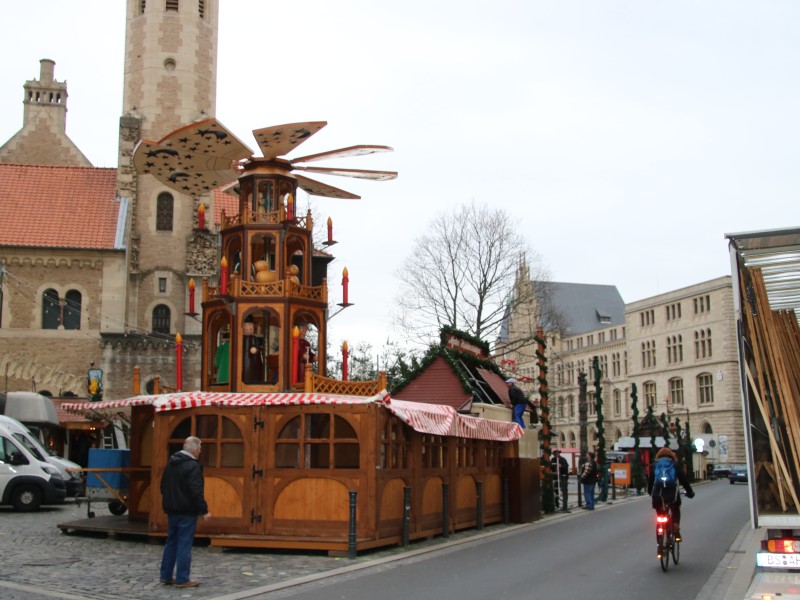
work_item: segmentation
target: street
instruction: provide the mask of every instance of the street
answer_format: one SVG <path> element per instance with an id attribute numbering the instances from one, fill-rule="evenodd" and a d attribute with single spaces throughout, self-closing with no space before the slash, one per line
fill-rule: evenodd
<path id="1" fill-rule="evenodd" d="M 330 557 L 321 553 L 215 550 L 200 544 L 195 547 L 192 574 L 203 585 L 188 591 L 159 585 L 157 577 L 162 545 L 141 539 L 108 539 L 102 536 L 60 534 L 57 523 L 85 517 L 86 506 L 67 505 L 47 508 L 38 513 L 16 513 L 6 508 L 0 509 L 0 537 L 4 551 L 0 567 L 0 595 L 4 600 L 85 599 L 113 599 L 198 598 L 234 600 L 249 598 L 345 598 L 352 600 L 380 597 L 384 600 L 410 597 L 451 599 L 592 597 L 596 599 L 647 598 L 655 583 L 666 598 L 695 599 L 747 520 L 747 487 L 721 481 L 697 486 L 697 498 L 684 500 L 683 542 L 680 564 L 663 574 L 656 559 L 653 511 L 648 497 L 621 499 L 611 505 L 601 505 L 593 512 L 575 509 L 569 514 L 550 515 L 535 524 L 490 527 L 482 532 L 459 532 L 446 541 L 438 538 L 412 544 L 407 550 L 397 546 L 361 554 L 354 560 Z M 93 505 L 99 515 L 108 510 L 101 505 Z"/>

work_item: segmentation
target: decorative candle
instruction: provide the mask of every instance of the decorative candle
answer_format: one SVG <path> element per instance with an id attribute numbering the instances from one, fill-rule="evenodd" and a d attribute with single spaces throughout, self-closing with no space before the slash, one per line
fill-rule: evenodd
<path id="1" fill-rule="evenodd" d="M 287 194 L 287 220 L 294 220 L 294 200 L 292 194 Z"/>
<path id="2" fill-rule="evenodd" d="M 292 349 L 291 357 L 292 355 L 291 370 L 291 381 L 294 383 L 299 381 L 298 364 L 299 352 L 299 329 L 296 325 L 292 331 Z"/>
<path id="3" fill-rule="evenodd" d="M 348 367 L 349 349 L 347 341 L 345 340 L 342 345 L 342 377 L 343 381 L 348 381 Z"/>
<path id="4" fill-rule="evenodd" d="M 189 313 L 193 315 L 195 314 L 195 282 L 193 278 L 190 278 L 188 285 L 189 289 Z"/>
<path id="5" fill-rule="evenodd" d="M 228 263 L 227 258 L 223 256 L 221 260 L 220 285 L 220 295 L 226 295 L 228 291 L 227 289 L 228 285 Z"/>
<path id="6" fill-rule="evenodd" d="M 343 304 L 348 304 L 348 288 L 349 280 L 348 271 L 346 267 L 343 270 L 342 286 L 343 288 Z"/>
<path id="7" fill-rule="evenodd" d="M 182 383 L 182 379 L 183 375 L 182 370 L 182 359 L 183 355 L 182 338 L 181 334 L 177 332 L 176 337 L 176 387 L 178 391 L 182 391 L 183 386 Z"/>
<path id="8" fill-rule="evenodd" d="M 330 216 L 327 221 L 327 240 L 330 245 L 333 241 L 332 230 L 332 219 Z"/>
<path id="9" fill-rule="evenodd" d="M 205 207 L 204 203 L 201 203 L 198 208 L 198 229 L 205 229 Z"/>

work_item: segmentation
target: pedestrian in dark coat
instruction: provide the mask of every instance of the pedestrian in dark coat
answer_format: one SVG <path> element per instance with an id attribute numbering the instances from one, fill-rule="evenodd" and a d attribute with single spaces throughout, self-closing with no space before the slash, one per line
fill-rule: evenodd
<path id="1" fill-rule="evenodd" d="M 168 527 L 167 538 L 163 551 L 160 573 L 161 583 L 168 585 L 174 584 L 178 587 L 196 587 L 200 583 L 190 579 L 191 558 L 192 546 L 198 517 L 202 516 L 206 522 L 211 516 L 204 495 L 204 481 L 202 465 L 198 461 L 201 451 L 201 439 L 192 436 L 185 439 L 182 451 L 175 452 L 169 459 L 161 479 L 162 507 L 168 518 Z"/>

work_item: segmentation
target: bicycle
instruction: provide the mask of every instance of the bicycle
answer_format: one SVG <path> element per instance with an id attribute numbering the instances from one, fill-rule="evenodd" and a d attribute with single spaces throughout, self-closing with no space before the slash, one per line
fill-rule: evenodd
<path id="1" fill-rule="evenodd" d="M 658 557 L 663 571 L 666 572 L 669 567 L 669 559 L 671 554 L 674 565 L 678 565 L 680 557 L 680 541 L 676 540 L 673 525 L 672 504 L 664 505 L 664 510 L 657 513 L 657 527 Z"/>

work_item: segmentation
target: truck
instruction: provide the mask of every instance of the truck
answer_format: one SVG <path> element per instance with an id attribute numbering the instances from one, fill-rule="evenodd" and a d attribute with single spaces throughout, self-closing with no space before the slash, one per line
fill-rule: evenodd
<path id="1" fill-rule="evenodd" d="M 800 583 L 800 494 L 800 322 L 800 227 L 726 234 L 730 255 L 746 451 L 751 524 L 760 540 L 760 548 L 755 555 L 754 575 L 746 598 L 785 596 L 793 597 Z"/>

